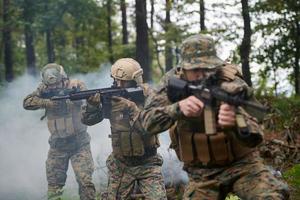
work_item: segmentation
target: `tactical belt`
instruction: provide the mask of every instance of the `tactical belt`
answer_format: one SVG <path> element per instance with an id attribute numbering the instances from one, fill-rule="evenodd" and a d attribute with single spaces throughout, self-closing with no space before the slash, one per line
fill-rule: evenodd
<path id="1" fill-rule="evenodd" d="M 156 147 L 152 147 L 150 148 L 146 148 L 145 150 L 145 154 L 142 156 L 122 156 L 121 160 L 125 163 L 130 166 L 136 166 L 144 164 L 145 160 L 151 157 L 156 155 L 157 153 L 157 149 Z"/>
<path id="2" fill-rule="evenodd" d="M 73 135 L 71 136 L 70 136 L 62 138 L 57 138 L 53 139 L 50 141 L 49 142 L 51 148 L 63 151 L 75 151 L 79 149 L 80 147 L 84 145 L 79 142 L 77 137 L 75 136 L 77 135 Z"/>

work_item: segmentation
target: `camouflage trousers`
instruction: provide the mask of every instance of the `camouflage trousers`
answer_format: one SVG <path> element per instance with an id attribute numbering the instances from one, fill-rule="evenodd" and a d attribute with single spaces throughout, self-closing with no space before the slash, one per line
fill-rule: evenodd
<path id="1" fill-rule="evenodd" d="M 135 187 L 135 184 L 137 184 L 138 188 L 142 193 L 143 199 L 152 200 L 166 200 L 166 193 L 162 173 L 161 174 L 162 159 L 160 155 L 158 155 L 148 158 L 143 165 L 129 166 L 117 159 L 111 154 L 108 158 L 106 162 L 109 172 L 109 176 L 107 192 L 107 199 L 111 200 L 122 199 L 130 199 Z"/>
<path id="2" fill-rule="evenodd" d="M 186 169 L 190 180 L 185 190 L 183 199 L 199 199 L 204 200 L 225 199 L 228 193 L 231 192 L 237 195 L 242 199 L 253 200 L 266 200 L 264 199 L 280 200 L 289 198 L 289 190 L 287 184 L 279 180 L 273 175 L 268 167 L 264 165 L 262 160 L 259 156 L 257 152 L 253 152 L 246 157 L 240 160 L 235 162 L 228 167 L 220 168 L 207 168 L 207 169 L 192 167 Z"/>
<path id="3" fill-rule="evenodd" d="M 48 157 L 46 163 L 46 170 L 48 185 L 48 199 L 55 200 L 60 200 L 62 193 L 62 189 L 65 184 L 67 176 L 68 165 L 70 159 L 79 187 L 79 194 L 81 200 L 95 200 L 95 189 L 94 185 L 92 181 L 92 176 L 94 169 L 94 165 L 92 156 L 89 144 L 81 147 L 75 151 L 69 152 L 51 148 L 48 153 Z"/>

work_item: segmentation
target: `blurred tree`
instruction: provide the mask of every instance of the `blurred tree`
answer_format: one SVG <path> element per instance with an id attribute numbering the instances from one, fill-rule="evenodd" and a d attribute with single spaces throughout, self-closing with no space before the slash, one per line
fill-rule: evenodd
<path id="1" fill-rule="evenodd" d="M 155 31 L 154 27 L 155 19 L 155 8 L 154 6 L 156 1 L 154 0 L 150 0 L 150 27 L 149 31 L 150 39 L 150 59 L 152 62 L 153 63 L 152 66 L 154 73 L 159 77 L 164 74 L 165 70 L 161 63 L 160 59 L 160 55 L 161 49 L 160 51 L 161 46 L 159 43 L 160 38 L 159 33 Z"/>
<path id="2" fill-rule="evenodd" d="M 120 4 L 122 17 L 122 43 L 124 44 L 128 44 L 128 37 L 127 22 L 126 4 L 125 0 L 120 0 Z"/>
<path id="3" fill-rule="evenodd" d="M 200 29 L 201 31 L 205 31 L 206 30 L 205 21 L 205 7 L 204 0 L 199 0 L 199 7 L 200 11 L 199 9 L 200 17 Z"/>
<path id="4" fill-rule="evenodd" d="M 170 35 L 171 22 L 170 15 L 171 10 L 172 6 L 172 0 L 166 0 L 165 5 L 165 21 L 164 25 L 165 35 L 165 71 L 168 71 L 173 68 L 173 61 L 172 44 L 172 39 Z"/>
<path id="5" fill-rule="evenodd" d="M 264 73 L 269 74 L 281 68 L 288 72 L 288 69 L 291 69 L 290 78 L 295 90 L 295 95 L 300 95 L 300 76 L 299 72 L 300 46 L 300 41 L 299 37 L 300 33 L 300 27 L 299 23 L 300 19 L 300 0 L 279 0 L 275 2 L 270 0 L 264 0 L 256 3 L 252 11 L 256 16 L 257 20 L 257 24 L 255 28 L 256 32 L 261 33 L 261 34 L 265 41 L 256 53 L 255 56 L 257 62 L 262 64 L 265 68 Z"/>
<path id="6" fill-rule="evenodd" d="M 113 49 L 112 45 L 113 47 L 112 38 L 112 28 L 111 17 L 112 11 L 111 4 L 112 4 L 111 0 L 106 0 L 106 5 L 107 11 L 106 15 L 107 19 L 107 28 L 108 44 L 109 56 L 109 60 L 112 64 L 114 60 L 113 55 Z"/>
<path id="7" fill-rule="evenodd" d="M 55 62 L 55 51 L 53 35 L 54 34 L 54 30 L 57 25 L 57 24 L 61 22 L 62 16 L 64 14 L 66 7 L 66 3 L 64 0 L 57 2 L 53 0 L 46 0 L 40 5 L 42 6 L 41 19 L 42 31 L 44 31 L 46 35 L 46 45 L 47 51 L 48 63 Z"/>
<path id="8" fill-rule="evenodd" d="M 3 31 L 3 35 L 4 47 L 3 45 L 4 51 L 4 55 L 5 75 L 5 79 L 8 83 L 9 82 L 13 81 L 14 77 L 13 66 L 13 53 L 12 46 L 11 25 L 12 24 L 11 17 L 11 7 L 10 0 L 3 0 L 3 28 L 2 33 Z"/>
<path id="9" fill-rule="evenodd" d="M 0 28 L 1 26 L 0 30 L 2 34 L 0 34 L 0 87 L 3 79 L 2 74 L 4 74 L 3 63 L 2 65 L 3 61 L 3 29 L 2 31 L 3 26 L 3 7 L 2 5 L 3 1 L 0 1 L 0 12 L 1 10 L 0 15 Z"/>
<path id="10" fill-rule="evenodd" d="M 36 69 L 36 62 L 34 44 L 34 33 L 33 28 L 35 13 L 35 5 L 36 1 L 34 0 L 24 0 L 23 3 L 23 12 L 24 28 L 25 40 L 26 50 L 26 54 L 27 70 L 28 74 L 35 76 L 37 74 Z"/>
<path id="11" fill-rule="evenodd" d="M 154 24 L 154 17 L 155 7 L 154 9 L 155 0 L 150 0 L 150 4 L 151 8 L 150 13 L 150 27 L 152 31 L 154 27 L 153 28 Z"/>
<path id="12" fill-rule="evenodd" d="M 251 22 L 249 13 L 249 9 L 248 0 L 241 0 L 242 8 L 242 15 L 244 23 L 244 28 L 243 26 L 244 32 L 244 34 L 242 42 L 240 46 L 240 54 L 241 58 L 242 68 L 243 75 L 245 80 L 249 86 L 252 86 L 251 76 L 249 64 L 249 56 L 251 48 L 251 35 L 252 33 L 250 23 Z"/>
<path id="13" fill-rule="evenodd" d="M 137 0 L 135 1 L 136 27 L 136 59 L 140 64 L 142 67 L 144 71 L 144 78 L 146 82 L 150 81 L 152 77 L 151 76 L 151 72 L 149 54 L 148 34 L 147 19 L 146 0 Z"/>
<path id="14" fill-rule="evenodd" d="M 106 19 L 106 5 L 99 5 L 93 0 L 70 0 L 69 4 L 68 13 L 64 17 L 64 24 L 66 24 L 69 30 L 65 33 L 68 41 L 68 47 L 67 58 L 71 58 L 67 62 L 73 67 L 70 67 L 70 71 L 77 72 L 88 72 L 94 69 L 98 69 L 101 62 L 106 62 L 109 58 L 109 52 L 105 46 L 107 39 L 107 27 L 108 25 Z M 73 52 L 74 52 L 73 47 L 76 46 L 76 57 Z M 64 30 L 63 26 L 60 30 Z"/>

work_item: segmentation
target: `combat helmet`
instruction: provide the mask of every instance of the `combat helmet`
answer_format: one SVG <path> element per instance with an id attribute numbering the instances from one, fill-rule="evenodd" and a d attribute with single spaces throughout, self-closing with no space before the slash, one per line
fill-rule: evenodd
<path id="1" fill-rule="evenodd" d="M 215 44 L 212 38 L 208 36 L 202 34 L 198 34 L 189 37 L 182 42 L 181 49 L 181 58 L 180 65 L 182 69 L 188 70 L 200 68 L 207 69 L 214 69 L 218 66 L 219 66 L 225 63 L 221 60 L 216 54 Z"/>
<path id="2" fill-rule="evenodd" d="M 143 83 L 143 79 L 142 77 L 143 71 L 139 63 L 135 60 L 131 58 L 121 58 L 114 63 L 111 68 L 111 76 L 115 79 L 129 81 L 133 80 L 139 85 Z"/>
<path id="3" fill-rule="evenodd" d="M 61 82 L 62 81 L 67 79 L 67 76 L 62 66 L 55 63 L 50 63 L 46 65 L 45 65 L 42 70 L 41 73 L 42 82 L 46 85 L 50 85 Z"/>

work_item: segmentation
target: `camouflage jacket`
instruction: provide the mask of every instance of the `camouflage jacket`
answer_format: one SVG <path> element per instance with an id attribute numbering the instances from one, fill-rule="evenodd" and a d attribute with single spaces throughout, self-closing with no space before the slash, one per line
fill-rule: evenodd
<path id="1" fill-rule="evenodd" d="M 170 71 L 163 77 L 155 91 L 154 95 L 149 98 L 148 104 L 145 105 L 144 111 L 141 112 L 140 117 L 144 130 L 150 133 L 156 134 L 169 129 L 173 124 L 184 121 L 189 124 L 188 126 L 204 127 L 199 124 L 203 123 L 203 120 L 196 120 L 192 118 L 188 118 L 183 115 L 180 110 L 178 102 L 174 103 L 170 102 L 167 96 L 167 84 L 169 77 L 176 76 L 174 77 L 183 78 L 179 68 Z M 228 92 L 233 94 L 245 90 L 247 91 L 248 99 L 253 99 L 251 100 L 256 101 L 253 96 L 252 91 L 242 79 L 241 76 L 235 66 L 229 65 L 224 65 L 218 70 L 222 70 L 222 77 L 220 83 L 220 87 Z M 244 109 L 241 107 L 237 108 L 237 112 L 242 114 L 245 118 L 248 126 L 253 134 L 257 134 L 262 137 L 263 135 L 262 131 L 260 127 L 257 122 L 257 118 L 262 119 L 261 113 L 258 114 L 250 109 Z M 253 141 L 243 141 L 244 145 L 252 147 L 258 145 L 261 141 L 254 144 Z M 234 127 L 231 131 L 235 132 L 239 131 L 238 127 Z"/>
<path id="2" fill-rule="evenodd" d="M 147 134 L 141 126 L 141 123 L 139 119 L 139 115 L 144 106 L 144 103 L 148 101 L 148 97 L 152 95 L 153 91 L 147 84 L 143 84 L 142 86 L 144 90 L 145 102 L 137 103 L 137 109 L 133 111 L 134 113 L 128 112 L 128 107 L 121 108 L 115 109 L 113 102 L 112 107 L 110 118 L 111 128 L 111 135 L 108 137 L 111 137 L 112 141 L 113 152 L 116 158 L 130 160 L 134 162 L 133 158 L 140 160 L 142 160 L 152 155 L 156 155 L 156 150 L 159 145 L 157 136 Z M 82 122 L 85 124 L 90 126 L 100 122 L 103 120 L 103 111 L 101 105 L 95 106 L 88 103 L 82 109 Z"/>
<path id="3" fill-rule="evenodd" d="M 87 143 L 91 140 L 87 132 L 87 126 L 81 123 L 80 111 L 81 109 L 82 101 L 76 101 L 72 102 L 68 100 L 59 102 L 58 106 L 54 108 L 50 108 L 45 105 L 45 101 L 50 101 L 49 98 L 44 96 L 47 92 L 51 91 L 45 84 L 41 83 L 36 90 L 24 98 L 23 106 L 26 110 L 30 110 L 45 109 L 45 115 L 47 118 L 47 122 L 48 128 L 51 134 L 49 141 L 50 144 L 55 143 L 59 138 L 63 138 L 68 139 L 68 141 L 76 140 L 82 143 Z M 85 90 L 86 88 L 85 84 L 78 80 L 66 80 L 64 89 L 70 89 L 76 87 L 81 90 Z"/>

